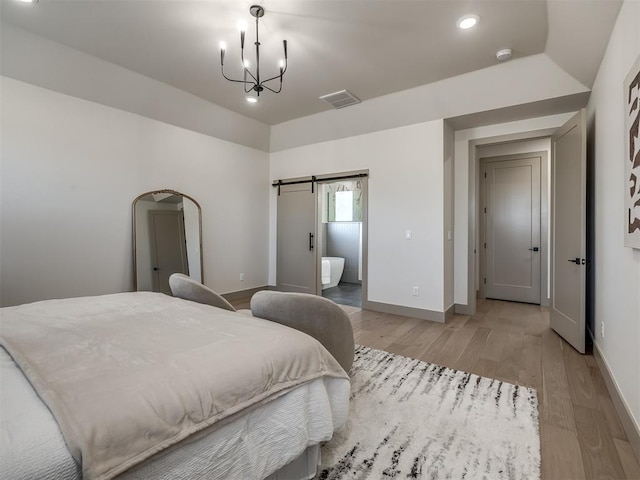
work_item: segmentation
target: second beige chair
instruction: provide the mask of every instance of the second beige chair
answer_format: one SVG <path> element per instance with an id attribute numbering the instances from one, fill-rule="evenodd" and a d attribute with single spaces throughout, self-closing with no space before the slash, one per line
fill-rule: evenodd
<path id="1" fill-rule="evenodd" d="M 254 317 L 258 317 L 279 323 L 299 330 L 317 339 L 334 357 L 344 369 L 348 373 L 353 363 L 355 347 L 353 332 L 349 318 L 345 311 L 331 300 L 318 296 L 300 293 L 290 293 L 270 291 L 259 291 L 251 298 L 251 311 Z"/>

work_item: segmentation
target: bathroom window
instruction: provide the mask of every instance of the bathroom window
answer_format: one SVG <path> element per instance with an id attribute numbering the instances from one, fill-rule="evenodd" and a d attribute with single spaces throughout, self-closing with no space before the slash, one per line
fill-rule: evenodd
<path id="1" fill-rule="evenodd" d="M 362 199 L 363 193 L 361 181 L 357 181 L 345 181 L 323 184 L 322 187 L 323 198 L 322 213 L 322 223 L 333 222 L 362 222 Z"/>
<path id="2" fill-rule="evenodd" d="M 353 221 L 353 191 L 340 191 L 335 193 L 335 221 L 346 221 L 350 222 Z"/>

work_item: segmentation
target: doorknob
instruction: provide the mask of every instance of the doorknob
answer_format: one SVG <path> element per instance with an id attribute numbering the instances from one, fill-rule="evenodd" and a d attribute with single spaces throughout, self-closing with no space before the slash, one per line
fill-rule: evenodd
<path id="1" fill-rule="evenodd" d="M 580 258 L 576 258 L 574 259 L 569 259 L 568 261 L 577 264 L 575 265 L 580 265 L 581 263 L 581 262 Z"/>
<path id="2" fill-rule="evenodd" d="M 539 251 L 539 247 L 532 247 L 534 248 L 529 248 L 530 251 L 538 252 Z"/>

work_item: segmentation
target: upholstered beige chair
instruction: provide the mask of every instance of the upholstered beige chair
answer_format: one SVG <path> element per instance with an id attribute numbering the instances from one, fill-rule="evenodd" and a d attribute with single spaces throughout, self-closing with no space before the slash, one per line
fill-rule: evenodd
<path id="1" fill-rule="evenodd" d="M 318 296 L 300 293 L 290 293 L 270 291 L 259 291 L 251 298 L 251 311 L 254 317 L 258 317 L 279 323 L 301 331 L 317 339 L 334 357 L 348 373 L 353 363 L 355 347 L 352 327 L 348 316 L 345 311 L 331 300 Z"/>
<path id="2" fill-rule="evenodd" d="M 231 311 L 237 310 L 225 299 L 220 295 L 204 285 L 186 275 L 178 273 L 174 273 L 169 278 L 169 283 L 172 294 L 176 297 L 196 302 L 213 306 Z"/>

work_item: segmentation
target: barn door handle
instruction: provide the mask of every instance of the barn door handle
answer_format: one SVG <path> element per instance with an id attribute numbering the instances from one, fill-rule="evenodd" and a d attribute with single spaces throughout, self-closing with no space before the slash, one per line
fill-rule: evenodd
<path id="1" fill-rule="evenodd" d="M 311 252 L 314 248 L 313 239 L 314 241 L 314 235 L 311 233 L 309 233 L 309 249 Z"/>
<path id="2" fill-rule="evenodd" d="M 539 251 L 539 247 L 532 247 L 534 248 L 529 248 L 530 251 L 538 252 Z"/>

